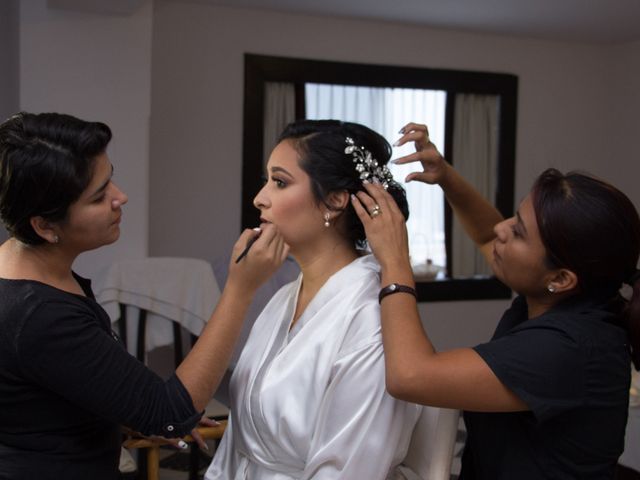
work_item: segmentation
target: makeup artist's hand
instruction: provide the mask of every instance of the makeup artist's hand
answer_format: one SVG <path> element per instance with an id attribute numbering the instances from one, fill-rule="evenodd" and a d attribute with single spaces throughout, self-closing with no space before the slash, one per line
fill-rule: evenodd
<path id="1" fill-rule="evenodd" d="M 405 164 L 419 161 L 422 164 L 423 172 L 411 172 L 405 179 L 406 182 L 415 180 L 430 184 L 439 184 L 443 182 L 450 166 L 444 159 L 436 147 L 430 140 L 427 126 L 423 124 L 409 123 L 400 130 L 402 136 L 393 146 L 401 146 L 413 140 L 415 146 L 416 152 L 412 154 L 393 160 L 392 163 L 399 164 Z"/>
<path id="2" fill-rule="evenodd" d="M 202 436 L 199 432 L 197 428 L 195 428 L 190 432 L 192 437 L 199 447 L 201 449 L 205 451 L 209 451 L 208 445 Z M 199 422 L 199 426 L 204 427 L 216 427 L 220 426 L 220 423 L 203 415 Z"/>
<path id="3" fill-rule="evenodd" d="M 255 291 L 278 269 L 287 257 L 289 248 L 274 224 L 263 224 L 260 231 L 247 229 L 243 232 L 234 246 L 229 267 L 228 282 L 236 282 L 245 289 Z M 249 250 L 240 261 L 235 262 L 245 249 L 250 241 L 254 241 Z"/>
<path id="4" fill-rule="evenodd" d="M 360 191 L 352 198 L 352 204 L 365 229 L 366 238 L 373 253 L 384 270 L 390 267 L 398 267 L 411 269 L 409 259 L 408 238 L 405 219 L 392 196 L 379 184 L 363 183 L 367 193 Z M 379 214 L 372 216 L 370 215 L 379 206 Z"/>

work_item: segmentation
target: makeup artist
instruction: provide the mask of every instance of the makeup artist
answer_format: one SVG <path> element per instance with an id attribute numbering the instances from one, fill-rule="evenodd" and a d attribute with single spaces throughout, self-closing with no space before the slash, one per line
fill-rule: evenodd
<path id="1" fill-rule="evenodd" d="M 520 204 L 515 217 L 505 219 L 448 164 L 429 140 L 427 126 L 412 123 L 404 127 L 398 145 L 413 141 L 417 152 L 395 161 L 401 163 L 419 162 L 423 170 L 409 174 L 407 180 L 440 185 L 453 211 L 491 265 L 496 277 L 519 294 L 501 319 L 491 340 L 475 347 L 436 352 L 418 317 L 404 218 L 381 186 L 366 184 L 368 195 L 361 192 L 351 199 L 365 227 L 369 243 L 381 266 L 381 311 L 387 387 L 392 396 L 416 403 L 465 410 L 464 417 L 468 435 L 462 460 L 461 479 L 612 479 L 623 448 L 628 410 L 631 362 L 640 367 L 640 286 L 637 266 L 640 244 L 640 221 L 635 207 L 624 194 L 606 182 L 581 173 L 563 174 L 553 168 L 543 172 Z M 618 293 L 624 282 L 635 288 L 629 303 Z"/>
<path id="2" fill-rule="evenodd" d="M 228 280 L 215 310 L 196 344 L 172 377 L 164 381 L 127 353 L 121 341 L 112 333 L 108 316 L 95 300 L 89 282 L 72 271 L 73 260 L 81 253 L 115 242 L 120 234 L 120 222 L 127 197 L 113 182 L 113 167 L 106 151 L 112 131 L 103 123 L 85 121 L 58 113 L 37 114 L 19 113 L 0 125 L 0 218 L 11 237 L 0 247 L 0 479 L 117 479 L 121 438 L 120 424 L 144 433 L 176 438 L 190 432 L 199 421 L 226 368 L 246 310 L 257 288 L 278 268 L 289 250 L 274 225 L 265 225 L 261 232 L 245 230 L 235 244 L 232 259 L 237 258 L 249 241 L 260 235 L 242 261 L 230 263 Z"/>

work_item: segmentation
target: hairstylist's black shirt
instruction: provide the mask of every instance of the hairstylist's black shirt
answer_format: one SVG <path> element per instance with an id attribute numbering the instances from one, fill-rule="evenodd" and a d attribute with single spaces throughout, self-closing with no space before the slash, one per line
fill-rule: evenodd
<path id="1" fill-rule="evenodd" d="M 126 352 L 119 340 L 112 335 L 108 315 L 94 300 L 88 281 L 77 277 L 87 296 L 74 295 L 36 281 L 0 279 L 0 479 L 117 480 L 121 437 L 119 423 L 145 433 L 172 436 L 187 434 L 196 424 L 200 416 L 194 409 L 190 396 L 175 375 L 165 382 Z"/>
<path id="2" fill-rule="evenodd" d="M 527 320 L 527 306 L 524 297 L 518 297 L 504 314 L 491 341 L 474 348 L 500 380 L 530 407 L 530 411 L 511 413 L 487 413 L 465 412 L 464 417 L 468 435 L 463 456 L 461 480 L 594 479 L 612 479 L 618 458 L 623 450 L 628 408 L 630 377 L 630 357 L 626 332 L 615 324 L 616 317 L 602 305 L 582 299 L 569 299 L 539 317 Z"/>

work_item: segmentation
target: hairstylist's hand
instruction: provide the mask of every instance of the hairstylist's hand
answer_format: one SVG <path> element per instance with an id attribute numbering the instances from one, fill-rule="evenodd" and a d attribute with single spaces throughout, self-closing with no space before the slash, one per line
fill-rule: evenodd
<path id="1" fill-rule="evenodd" d="M 289 247 L 285 243 L 283 238 L 274 224 L 263 224 L 260 231 L 247 229 L 243 232 L 234 246 L 229 266 L 228 282 L 237 282 L 246 289 L 257 290 L 281 265 L 288 255 Z M 237 261 L 251 240 L 253 243 L 248 252 L 241 260 Z"/>
<path id="2" fill-rule="evenodd" d="M 367 193 L 361 191 L 351 198 L 352 204 L 364 227 L 369 246 L 383 269 L 393 266 L 410 265 L 409 259 L 408 240 L 405 218 L 391 195 L 379 184 L 375 184 L 364 182 Z M 379 214 L 375 215 L 376 207 L 378 207 Z"/>
<path id="3" fill-rule="evenodd" d="M 427 126 L 422 124 L 409 123 L 399 131 L 403 135 L 393 146 L 400 146 L 413 141 L 417 152 L 394 160 L 391 163 L 400 164 L 405 164 L 419 161 L 422 164 L 423 172 L 411 172 L 405 179 L 406 182 L 416 180 L 430 184 L 438 184 L 442 182 L 446 176 L 449 165 L 444 159 L 436 147 L 430 140 Z"/>

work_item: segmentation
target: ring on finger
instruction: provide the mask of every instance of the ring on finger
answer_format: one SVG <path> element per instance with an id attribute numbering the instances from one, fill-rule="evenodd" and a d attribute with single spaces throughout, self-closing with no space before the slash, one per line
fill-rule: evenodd
<path id="1" fill-rule="evenodd" d="M 370 215 L 372 218 L 376 217 L 382 213 L 379 205 L 376 204 L 370 213 Z"/>

